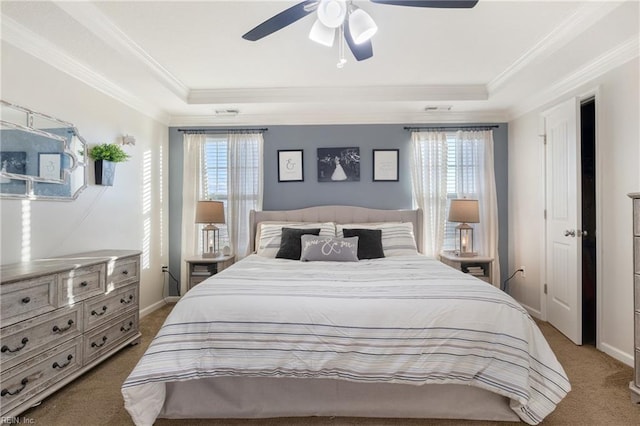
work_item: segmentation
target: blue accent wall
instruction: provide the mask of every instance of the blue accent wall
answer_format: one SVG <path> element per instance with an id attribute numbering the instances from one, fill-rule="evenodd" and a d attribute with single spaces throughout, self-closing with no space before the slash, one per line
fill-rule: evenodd
<path id="1" fill-rule="evenodd" d="M 266 126 L 269 130 L 264 133 L 264 187 L 263 210 L 282 210 L 302 208 L 317 205 L 349 205 L 383 209 L 408 209 L 413 208 L 410 163 L 410 133 L 404 128 L 407 124 L 366 124 L 362 125 L 324 125 Z M 180 268 L 181 225 L 182 200 L 183 134 L 175 128 L 169 129 L 169 265 L 173 275 L 179 278 Z M 508 157 L 508 129 L 506 123 L 468 123 L 467 125 L 483 125 L 492 124 L 499 125 L 494 130 L 494 158 L 499 220 L 499 247 L 502 279 L 507 278 L 507 261 L 508 219 L 507 215 L 508 179 L 507 161 Z M 336 147 L 360 147 L 360 182 L 317 182 L 317 148 L 331 148 Z M 399 149 L 399 182 L 374 182 L 372 149 Z M 304 182 L 278 182 L 278 164 L 277 151 L 286 149 L 303 149 Z M 170 287 L 171 295 L 177 294 L 174 281 Z"/>

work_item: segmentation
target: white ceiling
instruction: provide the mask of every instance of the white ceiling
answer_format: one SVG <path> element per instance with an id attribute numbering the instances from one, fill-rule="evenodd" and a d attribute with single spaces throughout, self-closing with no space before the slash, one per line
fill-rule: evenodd
<path id="1" fill-rule="evenodd" d="M 12 44 L 133 107 L 170 125 L 376 123 L 392 122 L 407 123 L 479 121 L 506 121 L 603 72 L 639 55 L 639 1 L 512 1 L 481 0 L 474 9 L 431 9 L 391 6 L 362 1 L 355 2 L 372 16 L 380 29 L 372 39 L 374 57 L 358 63 L 348 51 L 345 68 L 337 69 L 338 50 L 313 43 L 307 36 L 316 16 L 311 15 L 257 42 L 244 41 L 241 35 L 297 1 L 110 1 L 42 2 L 2 0 L 2 41 Z M 214 111 L 233 108 L 241 111 L 236 117 L 216 117 Z M 425 112 L 425 106 L 451 106 L 451 111 Z"/>

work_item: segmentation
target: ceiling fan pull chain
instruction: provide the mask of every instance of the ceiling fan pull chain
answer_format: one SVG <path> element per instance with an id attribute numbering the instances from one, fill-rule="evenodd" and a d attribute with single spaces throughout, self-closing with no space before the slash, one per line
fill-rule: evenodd
<path id="1" fill-rule="evenodd" d="M 344 37 L 344 25 L 340 25 L 339 30 L 338 56 L 337 68 L 343 68 L 346 62 L 347 62 L 345 58 L 345 51 L 344 46 L 345 42 Z"/>

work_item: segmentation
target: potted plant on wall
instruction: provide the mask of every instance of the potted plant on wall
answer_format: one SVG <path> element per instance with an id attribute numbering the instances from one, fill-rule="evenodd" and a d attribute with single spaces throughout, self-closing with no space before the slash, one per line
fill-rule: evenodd
<path id="1" fill-rule="evenodd" d="M 95 181 L 97 185 L 113 186 L 116 162 L 125 162 L 130 157 L 119 145 L 106 143 L 94 146 L 89 151 L 89 156 L 94 160 L 95 172 Z"/>

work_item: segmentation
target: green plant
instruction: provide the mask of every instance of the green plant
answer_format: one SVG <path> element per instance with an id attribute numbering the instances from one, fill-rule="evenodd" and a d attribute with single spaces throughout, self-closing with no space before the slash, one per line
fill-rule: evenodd
<path id="1" fill-rule="evenodd" d="M 123 162 L 127 160 L 130 156 L 118 145 L 114 144 L 102 144 L 94 146 L 89 150 L 89 156 L 94 160 L 104 160 L 114 162 Z"/>

